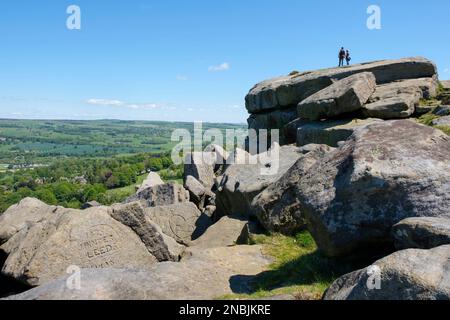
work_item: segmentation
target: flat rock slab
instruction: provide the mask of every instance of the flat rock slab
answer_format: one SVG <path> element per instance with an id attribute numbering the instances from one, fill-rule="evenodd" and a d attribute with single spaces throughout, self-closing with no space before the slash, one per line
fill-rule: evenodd
<path id="1" fill-rule="evenodd" d="M 383 120 L 375 119 L 363 119 L 365 120 L 358 119 L 348 120 L 343 119 L 343 120 L 312 121 L 299 121 L 296 123 L 297 129 L 297 146 L 303 146 L 311 144 L 324 144 L 333 147 L 337 147 L 341 141 L 345 141 L 353 134 L 355 130 L 376 122 L 380 122 Z"/>
<path id="2" fill-rule="evenodd" d="M 334 83 L 328 87 L 310 96 L 297 105 L 298 116 L 302 119 L 315 121 L 317 120 L 333 118 L 339 115 L 356 111 L 360 109 L 369 99 L 375 90 L 376 86 L 376 80 L 374 74 L 367 72 L 363 72 L 348 77 Z"/>
<path id="3" fill-rule="evenodd" d="M 411 249 L 397 252 L 374 263 L 371 267 L 348 274 L 335 281 L 327 291 L 324 297 L 325 300 L 450 300 L 450 246 L 448 245 L 429 250 L 423 250 Z M 370 283 L 374 276 L 379 276 L 380 284 L 379 289 L 370 290 L 367 284 Z"/>
<path id="4" fill-rule="evenodd" d="M 303 72 L 295 75 L 279 77 L 261 82 L 252 88 L 246 98 L 246 107 L 249 113 L 258 113 L 273 109 L 279 109 L 296 105 L 308 97 L 332 84 L 334 80 L 339 80 L 357 73 L 366 72 L 372 72 L 375 76 L 377 83 L 382 84 L 404 79 L 428 78 L 433 77 L 437 74 L 437 69 L 432 61 L 419 57 L 394 60 L 386 60 L 354 65 L 343 68 L 335 68 Z"/>
<path id="5" fill-rule="evenodd" d="M 63 278 L 16 296 L 9 297 L 13 300 L 209 300 L 233 293 L 250 293 L 251 282 L 255 276 L 267 269 L 271 261 L 263 255 L 261 246 L 238 246 L 232 247 L 193 251 L 181 263 L 171 262 L 159 263 L 147 271 L 107 269 L 89 270 L 81 270 L 81 290 L 72 290 L 68 288 L 66 283 L 67 279 Z"/>
<path id="6" fill-rule="evenodd" d="M 148 268 L 157 261 L 137 235 L 129 228 L 110 217 L 107 206 L 83 210 L 59 208 L 50 212 L 42 221 L 35 224 L 29 228 L 23 229 L 8 241 L 2 248 L 9 254 L 1 273 L 33 286 L 41 285 L 56 279 L 65 274 L 70 266 L 77 266 L 81 268 Z"/>
<path id="7" fill-rule="evenodd" d="M 437 126 L 450 126 L 450 115 L 448 116 L 444 116 L 439 118 L 432 121 L 432 125 Z"/>
<path id="8" fill-rule="evenodd" d="M 396 248 L 401 249 L 417 248 L 420 249 L 429 249 L 443 245 L 450 245 L 450 218 L 421 217 L 423 218 L 411 218 L 403 220 L 394 226 L 392 232 Z"/>
<path id="9" fill-rule="evenodd" d="M 192 242 L 190 246 L 198 249 L 202 248 L 207 249 L 205 248 L 227 247 L 236 245 L 243 234 L 244 229 L 248 222 L 247 220 L 241 218 L 235 217 L 235 218 L 226 216 L 223 217 L 217 222 L 208 228 L 204 235 Z"/>

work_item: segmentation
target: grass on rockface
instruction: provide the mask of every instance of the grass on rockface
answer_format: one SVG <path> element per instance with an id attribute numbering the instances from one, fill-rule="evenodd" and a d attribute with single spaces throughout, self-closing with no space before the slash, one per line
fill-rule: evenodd
<path id="1" fill-rule="evenodd" d="M 335 279 L 344 274 L 355 270 L 349 263 L 335 259 L 325 257 L 318 250 L 315 242 L 309 232 L 303 232 L 294 237 L 289 237 L 278 234 L 270 235 L 262 235 L 254 236 L 253 240 L 254 244 L 259 244 L 263 246 L 264 254 L 274 259 L 273 262 L 269 267 L 268 271 L 261 273 L 255 277 L 251 294 L 235 294 L 222 297 L 222 299 L 256 299 L 278 295 L 289 294 L 300 300 L 316 300 L 321 299 L 325 291 Z"/>

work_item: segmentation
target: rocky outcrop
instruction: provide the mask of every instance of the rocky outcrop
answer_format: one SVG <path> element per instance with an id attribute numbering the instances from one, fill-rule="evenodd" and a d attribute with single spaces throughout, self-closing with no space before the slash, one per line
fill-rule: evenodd
<path id="1" fill-rule="evenodd" d="M 301 211 L 300 204 L 295 192 L 296 186 L 302 178 L 318 160 L 332 149 L 325 145 L 320 145 L 315 147 L 312 151 L 303 156 L 280 178 L 257 196 L 254 199 L 251 210 L 266 229 L 274 232 L 278 232 L 291 235 L 306 228 L 306 221 Z"/>
<path id="2" fill-rule="evenodd" d="M 396 248 L 400 250 L 403 249 L 415 248 L 422 249 L 429 249 L 443 245 L 450 245 L 450 219 L 446 218 L 426 217 L 419 218 L 410 218 L 403 220 L 394 226 L 392 232 Z"/>
<path id="3" fill-rule="evenodd" d="M 246 106 L 250 115 L 248 122 L 250 129 L 281 129 L 280 140 L 282 145 L 295 143 L 296 131 L 300 126 L 292 125 L 298 117 L 302 121 L 313 120 L 341 118 L 346 114 L 348 119 L 369 117 L 384 119 L 394 119 L 411 117 L 413 113 L 425 113 L 431 110 L 426 107 L 422 107 L 419 103 L 420 99 L 434 97 L 437 93 L 438 83 L 436 66 L 429 60 L 422 58 L 407 58 L 396 60 L 377 61 L 343 68 L 336 68 L 298 73 L 293 73 L 289 76 L 266 80 L 252 88 L 246 98 Z"/>
<path id="4" fill-rule="evenodd" d="M 191 201 L 196 204 L 198 208 L 203 212 L 207 207 L 215 204 L 215 194 L 210 190 L 206 188 L 197 180 L 191 176 L 187 176 L 184 186 L 189 192 Z"/>
<path id="5" fill-rule="evenodd" d="M 448 245 L 429 250 L 421 250 L 411 249 L 397 252 L 374 263 L 371 267 L 351 273 L 342 277 L 335 281 L 327 291 L 324 297 L 325 300 L 450 300 L 450 246 Z M 377 282 L 379 279 L 379 286 L 376 288 Z"/>
<path id="6" fill-rule="evenodd" d="M 137 193 L 139 193 L 151 187 L 154 187 L 158 185 L 162 185 L 165 183 L 164 182 L 156 172 L 150 172 L 147 177 L 143 182 L 139 188 L 138 187 Z"/>
<path id="7" fill-rule="evenodd" d="M 157 264 L 144 271 L 125 269 L 93 269 L 81 270 L 81 288 L 77 290 L 67 286 L 67 277 L 52 282 L 19 295 L 10 297 L 10 300 L 145 300 L 209 300 L 235 293 L 250 293 L 252 282 L 256 275 L 266 270 L 270 262 L 263 254 L 261 246 L 237 246 L 233 247 L 194 250 L 180 262 L 166 262 Z"/>
<path id="8" fill-rule="evenodd" d="M 339 115 L 356 111 L 360 109 L 369 99 L 375 90 L 376 86 L 376 80 L 374 74 L 367 72 L 362 72 L 343 79 L 310 96 L 298 104 L 298 114 L 301 119 L 310 120 L 317 120 L 333 118 Z"/>
<path id="9" fill-rule="evenodd" d="M 151 207 L 169 205 L 187 202 L 189 202 L 189 192 L 180 185 L 173 183 L 169 183 L 165 184 L 162 184 L 147 188 L 139 192 L 125 200 L 125 203 L 129 203 L 139 201 L 145 207 Z"/>
<path id="10" fill-rule="evenodd" d="M 212 223 L 209 217 L 203 215 L 193 203 L 183 203 L 167 206 L 163 206 L 153 207 L 145 209 L 145 216 L 152 221 L 161 227 L 163 232 L 174 239 L 180 244 L 189 245 L 192 240 L 194 240 L 204 233 L 205 231 Z"/>
<path id="11" fill-rule="evenodd" d="M 320 248 L 331 256 L 346 254 L 374 243 L 378 244 L 390 241 L 389 233 L 393 225 L 408 217 L 435 216 L 448 217 L 450 204 L 450 138 L 440 131 L 405 119 L 372 124 L 358 130 L 337 150 L 327 154 L 313 165 L 296 186 L 296 195 L 300 204 L 300 208 L 308 222 L 308 226 Z"/>
<path id="12" fill-rule="evenodd" d="M 64 275 L 70 266 L 77 266 L 81 268 L 137 268 L 146 269 L 157 262 L 157 258 L 150 253 L 140 239 L 131 229 L 115 220 L 109 215 L 107 206 L 82 210 L 49 207 L 46 215 L 38 222 L 23 229 L 1 247 L 8 255 L 2 270 L 3 274 L 19 280 L 32 286 L 41 285 Z"/>
<path id="13" fill-rule="evenodd" d="M 246 217 L 251 216 L 251 210 L 250 205 L 254 198 L 258 194 L 284 174 L 296 161 L 301 155 L 297 147 L 293 146 L 285 146 L 281 147 L 277 146 L 268 152 L 254 156 L 247 155 L 251 158 L 246 162 L 239 162 L 235 164 L 229 165 L 222 176 L 218 178 L 216 198 L 217 210 L 219 217 L 226 215 L 238 215 Z"/>
<path id="14" fill-rule="evenodd" d="M 332 84 L 334 80 L 339 80 L 358 73 L 365 72 L 370 72 L 374 74 L 378 84 L 382 84 L 404 79 L 414 79 L 419 78 L 432 77 L 437 74 L 437 68 L 432 62 L 426 59 L 418 57 L 419 58 L 408 58 L 396 60 L 387 60 L 355 65 L 347 68 L 336 68 L 313 71 L 309 71 L 288 76 L 275 78 L 262 82 L 251 89 L 246 98 L 246 108 L 251 113 L 258 113 L 266 110 L 277 109 L 296 105 L 308 97 Z"/>

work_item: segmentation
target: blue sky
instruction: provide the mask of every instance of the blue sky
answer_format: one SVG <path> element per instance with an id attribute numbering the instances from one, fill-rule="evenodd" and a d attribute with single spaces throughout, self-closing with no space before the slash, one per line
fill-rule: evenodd
<path id="1" fill-rule="evenodd" d="M 343 1 L 321 0 L 310 1 L 294 0 L 87 0 L 2 0 L 0 6 L 0 118 L 95 119 L 103 118 L 182 121 L 245 122 L 247 117 L 244 105 L 244 96 L 254 84 L 264 79 L 288 73 L 293 70 L 305 70 L 335 66 L 338 48 L 343 45 L 352 51 L 353 63 L 380 59 L 422 55 L 433 60 L 438 64 L 441 79 L 450 79 L 450 44 L 448 40 L 450 0 L 431 0 L 426 2 L 399 0 L 347 0 Z M 380 6 L 382 14 L 382 30 L 370 30 L 366 28 L 367 7 L 372 4 Z M 67 7 L 73 3 L 81 8 L 81 30 L 66 29 Z"/>

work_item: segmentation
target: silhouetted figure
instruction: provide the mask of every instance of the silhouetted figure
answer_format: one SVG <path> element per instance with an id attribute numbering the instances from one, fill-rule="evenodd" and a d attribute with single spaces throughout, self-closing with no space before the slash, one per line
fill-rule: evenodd
<path id="1" fill-rule="evenodd" d="M 346 52 L 343 46 L 339 52 L 339 67 L 344 66 L 344 60 L 346 57 Z"/>
<path id="2" fill-rule="evenodd" d="M 348 67 L 350 64 L 351 58 L 349 50 L 346 50 L 346 54 L 345 57 L 347 65 Z"/>

